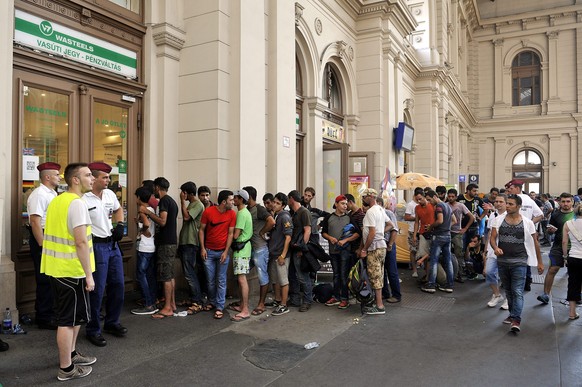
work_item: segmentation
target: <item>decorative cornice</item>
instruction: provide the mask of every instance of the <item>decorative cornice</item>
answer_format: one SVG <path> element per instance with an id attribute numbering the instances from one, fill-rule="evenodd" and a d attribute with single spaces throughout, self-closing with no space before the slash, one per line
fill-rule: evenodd
<path id="1" fill-rule="evenodd" d="M 559 36 L 559 30 L 553 30 L 555 31 L 550 31 L 546 32 L 546 34 L 549 40 L 557 40 Z"/>
<path id="2" fill-rule="evenodd" d="M 185 41 L 184 37 L 186 32 L 168 23 L 160 23 L 152 26 L 153 32 L 152 36 L 156 46 L 162 46 L 166 45 L 176 49 L 181 50 L 184 45 Z"/>
<path id="3" fill-rule="evenodd" d="M 296 2 L 295 5 L 295 24 L 298 25 L 301 18 L 302 17 L 304 8 L 300 3 Z"/>

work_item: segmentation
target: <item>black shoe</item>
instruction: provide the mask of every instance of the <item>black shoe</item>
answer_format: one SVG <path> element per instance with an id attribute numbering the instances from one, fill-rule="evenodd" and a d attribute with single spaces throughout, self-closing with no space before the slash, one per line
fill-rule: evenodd
<path id="1" fill-rule="evenodd" d="M 465 282 L 461 276 L 457 276 L 455 279 L 455 281 L 459 283 L 463 283 Z"/>
<path id="2" fill-rule="evenodd" d="M 301 304 L 299 304 L 289 301 L 287 304 L 287 306 L 292 307 L 301 307 Z"/>
<path id="3" fill-rule="evenodd" d="M 107 345 L 107 342 L 101 334 L 96 334 L 98 335 L 88 335 L 86 336 L 89 341 L 96 346 L 101 347 L 103 347 Z"/>
<path id="4" fill-rule="evenodd" d="M 0 352 L 3 352 L 8 350 L 9 348 L 9 344 L 0 340 Z"/>
<path id="5" fill-rule="evenodd" d="M 58 328 L 56 323 L 51 321 L 52 322 L 47 322 L 39 321 L 41 322 L 37 322 L 38 328 L 41 329 L 51 330 L 55 330 Z"/>
<path id="6" fill-rule="evenodd" d="M 128 331 L 127 328 L 124 327 L 120 324 L 113 326 L 105 326 L 103 330 L 106 333 L 111 334 L 117 337 L 122 337 L 126 335 Z"/>
<path id="7" fill-rule="evenodd" d="M 526 282 L 524 286 L 524 291 L 531 291 L 531 281 L 527 281 L 526 279 Z"/>

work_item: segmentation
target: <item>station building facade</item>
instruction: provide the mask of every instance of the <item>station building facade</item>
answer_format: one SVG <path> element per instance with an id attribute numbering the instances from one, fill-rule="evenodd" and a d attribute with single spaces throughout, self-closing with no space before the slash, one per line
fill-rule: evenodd
<path id="1" fill-rule="evenodd" d="M 187 180 L 211 187 L 214 199 L 220 190 L 252 185 L 261 193 L 315 187 L 315 206 L 329 210 L 337 193 L 357 192 L 362 183 L 377 188 L 404 171 L 424 172 L 463 189 L 469 175 L 477 176 L 482 190 L 501 185 L 513 177 L 527 179 L 527 189 L 556 193 L 575 190 L 580 183 L 579 124 L 582 91 L 580 49 L 582 7 L 581 0 L 552 0 L 543 4 L 522 0 L 509 2 L 484 0 L 244 0 L 187 1 L 183 0 L 8 0 L 1 4 L 0 75 L 6 88 L 0 91 L 1 130 L 0 157 L 5 184 L 0 190 L 0 304 L 28 313 L 33 310 L 35 282 L 27 244 L 26 196 L 39 184 L 33 167 L 41 162 L 105 161 L 114 166 L 113 186 L 129 220 L 137 214 L 132 194 L 142 181 L 164 175 L 171 183 L 170 195 L 179 200 L 178 187 Z M 130 221 L 122 244 L 128 289 L 133 285 L 135 225 Z M 395 127 L 414 128 L 412 142 L 395 146 Z M 405 200 L 405 194 L 396 190 L 397 201 Z"/>

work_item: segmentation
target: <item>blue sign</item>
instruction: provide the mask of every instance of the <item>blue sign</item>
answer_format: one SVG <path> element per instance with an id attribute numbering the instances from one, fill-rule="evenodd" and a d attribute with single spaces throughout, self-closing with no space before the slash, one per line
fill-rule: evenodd
<path id="1" fill-rule="evenodd" d="M 459 175 L 459 181 L 460 183 L 464 183 L 466 180 L 466 179 L 465 175 Z"/>

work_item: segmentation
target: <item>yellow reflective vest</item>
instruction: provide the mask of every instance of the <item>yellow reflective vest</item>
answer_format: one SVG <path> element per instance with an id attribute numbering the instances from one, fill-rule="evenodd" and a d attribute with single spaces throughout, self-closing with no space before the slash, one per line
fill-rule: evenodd
<path id="1" fill-rule="evenodd" d="M 68 230 L 68 213 L 70 205 L 73 200 L 82 200 L 79 196 L 73 193 L 65 192 L 52 200 L 47 209 L 46 222 L 44 233 L 43 245 L 40 272 L 50 276 L 58 278 L 63 277 L 74 277 L 78 278 L 85 277 L 85 273 L 77 254 L 74 237 Z M 90 224 L 87 227 L 87 236 L 89 244 L 91 271 L 95 272 L 95 263 Z"/>

